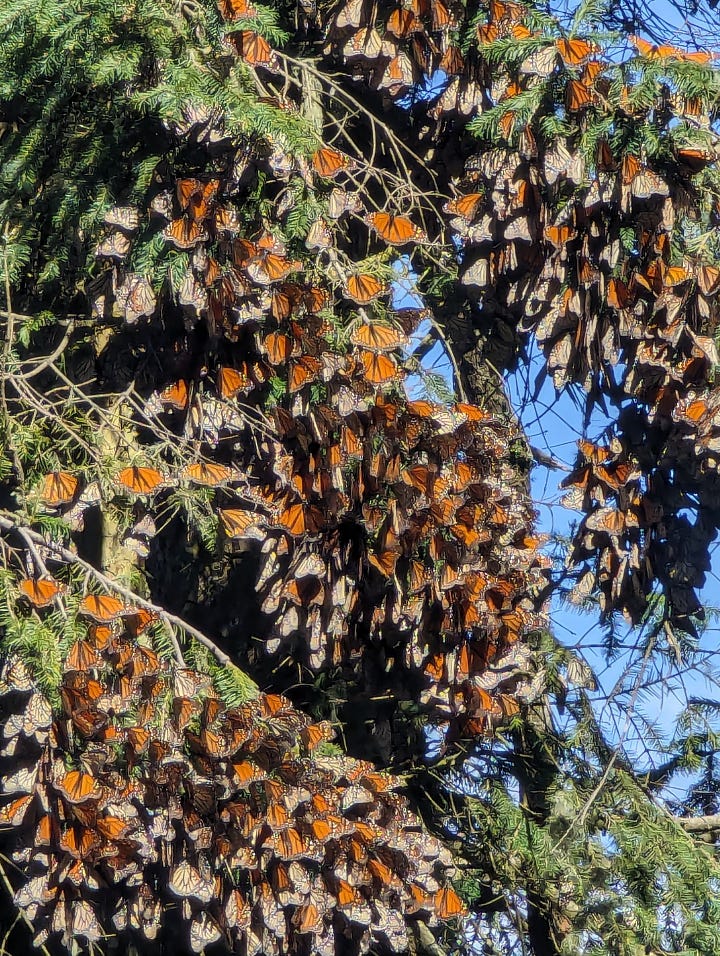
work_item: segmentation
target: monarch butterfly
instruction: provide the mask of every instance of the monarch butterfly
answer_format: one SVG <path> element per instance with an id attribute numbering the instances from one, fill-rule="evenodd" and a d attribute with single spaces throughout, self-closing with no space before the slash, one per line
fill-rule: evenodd
<path id="1" fill-rule="evenodd" d="M 581 63 L 597 49 L 595 45 L 585 40 L 577 38 L 571 39 L 561 38 L 556 41 L 555 45 L 565 65 L 576 66 Z"/>
<path id="2" fill-rule="evenodd" d="M 447 919 L 465 915 L 467 911 L 465 905 L 455 891 L 450 886 L 437 891 L 433 898 L 433 904 L 436 916 L 440 919 Z"/>
<path id="3" fill-rule="evenodd" d="M 324 289 L 315 287 L 310 287 L 303 290 L 301 298 L 301 302 L 307 313 L 311 315 L 316 315 L 329 304 L 330 299 L 330 295 L 328 291 Z"/>
<path id="4" fill-rule="evenodd" d="M 458 26 L 458 20 L 450 11 L 448 7 L 440 0 L 433 0 L 431 7 L 432 17 L 432 30 L 435 32 L 447 32 Z"/>
<path id="5" fill-rule="evenodd" d="M 65 662 L 64 671 L 87 671 L 91 668 L 97 666 L 100 659 L 96 650 L 87 640 L 78 640 L 72 645 Z"/>
<path id="6" fill-rule="evenodd" d="M 342 290 L 344 295 L 360 305 L 365 305 L 387 292 L 387 284 L 382 282 L 374 276 L 367 274 L 358 274 L 349 276 Z"/>
<path id="7" fill-rule="evenodd" d="M 703 264 L 697 269 L 697 282 L 700 290 L 704 296 L 710 296 L 720 288 L 720 269 L 714 266 Z"/>
<path id="8" fill-rule="evenodd" d="M 702 64 L 710 62 L 714 58 L 714 54 L 702 51 L 694 52 L 685 51 L 670 45 L 655 45 L 637 36 L 630 36 L 629 40 L 635 47 L 640 55 L 649 59 L 656 59 L 669 58 Z"/>
<path id="9" fill-rule="evenodd" d="M 129 206 L 121 207 L 117 206 L 110 209 L 106 212 L 103 218 L 103 223 L 110 227 L 115 227 L 128 232 L 133 232 L 139 228 L 140 222 L 140 215 L 137 208 Z"/>
<path id="10" fill-rule="evenodd" d="M 3 666 L 0 678 L 0 697 L 13 691 L 22 692 L 31 691 L 34 685 L 28 669 L 21 659 L 12 657 L 8 657 Z"/>
<path id="11" fill-rule="evenodd" d="M 352 343 L 374 351 L 391 351 L 407 344 L 407 337 L 401 332 L 387 325 L 379 323 L 367 324 L 363 323 L 355 329 L 350 338 Z"/>
<path id="12" fill-rule="evenodd" d="M 297 908 L 293 914 L 292 921 L 293 927 L 298 934 L 312 934 L 316 935 L 323 931 L 324 925 L 323 915 L 314 903 L 310 902 L 306 902 Z"/>
<path id="13" fill-rule="evenodd" d="M 363 351 L 360 356 L 364 376 L 367 382 L 373 385 L 377 386 L 385 384 L 399 377 L 399 369 L 397 364 L 394 359 L 380 353 L 368 351 Z"/>
<path id="14" fill-rule="evenodd" d="M 54 781 L 54 786 L 65 798 L 70 804 L 82 804 L 91 800 L 98 800 L 102 794 L 101 786 L 92 775 L 78 770 L 74 770 L 65 773 Z"/>
<path id="15" fill-rule="evenodd" d="M 608 283 L 606 296 L 608 305 L 615 309 L 622 310 L 628 308 L 632 303 L 632 297 L 626 284 L 621 279 L 613 278 L 609 278 Z"/>
<path id="16" fill-rule="evenodd" d="M 289 505 L 275 517 L 275 523 L 293 536 L 299 536 L 305 533 L 315 533 L 321 529 L 325 523 L 322 511 L 314 506 L 307 506 L 300 503 Z"/>
<path id="17" fill-rule="evenodd" d="M 357 163 L 350 157 L 346 154 L 328 147 L 322 147 L 313 154 L 312 159 L 312 167 L 319 176 L 323 178 L 334 178 L 342 172 L 353 172 L 357 167 Z"/>
<path id="18" fill-rule="evenodd" d="M 417 69 L 414 63 L 404 52 L 400 51 L 388 62 L 383 71 L 374 83 L 377 88 L 388 90 L 390 96 L 396 96 L 405 88 L 414 84 L 417 79 Z"/>
<path id="19" fill-rule="evenodd" d="M 211 205 L 215 199 L 219 186 L 219 180 L 211 180 L 205 183 L 193 178 L 181 178 L 176 181 L 176 191 L 178 202 L 181 212 L 188 213 L 197 222 L 202 222 L 209 215 Z"/>
<path id="20" fill-rule="evenodd" d="M 383 48 L 383 43 L 380 35 L 376 30 L 371 27 L 367 27 L 356 32 L 348 39 L 343 48 L 343 54 L 346 59 L 361 58 L 369 60 L 375 60 L 382 54 Z"/>
<path id="21" fill-rule="evenodd" d="M 305 840 L 303 836 L 296 827 L 290 827 L 275 832 L 270 840 L 265 845 L 271 847 L 280 859 L 286 861 L 294 861 L 308 856 L 308 848 Z"/>
<path id="22" fill-rule="evenodd" d="M 322 366 L 319 360 L 312 356 L 304 356 L 292 363 L 289 375 L 288 386 L 289 391 L 293 393 L 297 391 L 310 381 L 315 381 Z"/>
<path id="23" fill-rule="evenodd" d="M 287 260 L 284 256 L 273 253 L 262 253 L 259 255 L 248 259 L 244 266 L 244 270 L 250 279 L 257 284 L 265 286 L 281 281 L 291 272 L 296 271 L 302 268 L 302 262 Z"/>
<path id="24" fill-rule="evenodd" d="M 639 527 L 638 519 L 632 514 L 610 507 L 600 507 L 585 519 L 585 525 L 588 530 L 595 531 L 603 531 L 612 536 L 617 536 L 621 534 L 629 527 Z"/>
<path id="25" fill-rule="evenodd" d="M 78 489 L 78 479 L 70 473 L 63 471 L 54 471 L 44 476 L 39 495 L 40 500 L 48 506 L 56 508 L 71 503 L 74 499 Z"/>
<path id="26" fill-rule="evenodd" d="M 553 46 L 545 46 L 535 51 L 520 64 L 519 70 L 521 74 L 538 76 L 542 78 L 546 78 L 553 74 L 556 68 L 558 60 L 557 49 Z"/>
<path id="27" fill-rule="evenodd" d="M 679 148 L 677 151 L 677 159 L 684 165 L 688 167 L 693 174 L 700 172 L 704 168 L 715 160 L 714 154 L 710 151 L 698 148 Z"/>
<path id="28" fill-rule="evenodd" d="M 327 814 L 325 817 L 313 820 L 310 825 L 311 832 L 314 838 L 321 843 L 325 843 L 332 839 L 336 839 L 345 836 L 355 828 L 349 821 L 338 815 L 334 814 Z"/>
<path id="29" fill-rule="evenodd" d="M 289 336 L 278 332 L 274 332 L 266 336 L 263 342 L 263 349 L 266 353 L 271 364 L 276 366 L 287 363 L 293 351 L 293 343 Z"/>
<path id="30" fill-rule="evenodd" d="M 460 48 L 454 45 L 450 45 L 445 51 L 441 58 L 438 69 L 444 72 L 447 76 L 456 76 L 462 74 L 465 68 L 465 61 Z"/>
<path id="31" fill-rule="evenodd" d="M 593 96 L 592 92 L 584 83 L 579 80 L 572 79 L 568 81 L 566 89 L 566 103 L 567 109 L 571 112 L 579 111 L 593 103 Z"/>
<path id="32" fill-rule="evenodd" d="M 116 816 L 108 815 L 97 817 L 96 827 L 99 834 L 106 840 L 118 840 L 123 839 L 132 826 L 130 821 Z"/>
<path id="33" fill-rule="evenodd" d="M 545 236 L 549 242 L 557 248 L 563 247 L 574 234 L 575 230 L 567 224 L 556 226 L 545 226 Z"/>
<path id="34" fill-rule="evenodd" d="M 302 729 L 300 735 L 302 741 L 306 749 L 310 752 L 317 748 L 321 743 L 332 741 L 335 737 L 335 732 L 330 721 L 322 721 L 322 722 L 311 724 Z"/>
<path id="35" fill-rule="evenodd" d="M 156 309 L 156 298 L 150 282 L 143 276 L 135 274 L 128 274 L 121 285 L 117 288 L 115 296 L 118 307 L 124 312 L 124 319 L 130 325 L 135 324 L 139 318 L 151 316 Z"/>
<path id="36" fill-rule="evenodd" d="M 243 58 L 248 65 L 254 68 L 263 68 L 271 72 L 278 72 L 280 67 L 277 54 L 263 37 L 251 30 L 244 30 L 228 34 L 227 39 L 234 48 L 237 54 Z"/>
<path id="37" fill-rule="evenodd" d="M 202 225 L 193 219 L 186 216 L 183 216 L 170 222 L 163 231 L 163 236 L 177 248 L 184 251 L 195 248 L 201 242 L 207 241 L 209 237 Z"/>
<path id="38" fill-rule="evenodd" d="M 333 245 L 333 233 L 325 219 L 319 218 L 310 226 L 305 242 L 305 247 L 312 251 L 331 248 Z"/>
<path id="39" fill-rule="evenodd" d="M 221 366 L 218 370 L 216 381 L 216 387 L 219 394 L 222 398 L 231 399 L 241 392 L 246 391 L 253 386 L 245 365 L 242 371 L 226 366 Z"/>
<path id="40" fill-rule="evenodd" d="M 399 550 L 389 549 L 378 553 L 372 553 L 368 554 L 368 561 L 374 567 L 385 577 L 389 577 L 394 574 L 397 563 L 400 556 Z"/>
<path id="41" fill-rule="evenodd" d="M 231 21 L 248 18 L 254 18 L 257 14 L 257 9 L 247 0 L 218 0 L 218 6 L 224 19 Z"/>
<path id="42" fill-rule="evenodd" d="M 639 172 L 634 176 L 630 184 L 630 192 L 633 197 L 641 199 L 650 199 L 666 197 L 670 195 L 670 191 L 668 183 L 656 173 L 649 169 L 645 168 L 641 168 Z"/>
<path id="43" fill-rule="evenodd" d="M 128 612 L 128 608 L 118 599 L 108 595 L 101 595 L 89 594 L 80 603 L 79 608 L 79 612 L 90 617 L 99 622 L 107 622 L 115 620 Z"/>
<path id="44" fill-rule="evenodd" d="M 485 197 L 484 193 L 476 193 L 478 192 L 464 195 L 453 200 L 446 202 L 443 207 L 443 211 L 449 214 L 461 217 L 469 222 L 473 220 Z"/>
<path id="45" fill-rule="evenodd" d="M 268 806 L 265 812 L 265 818 L 268 825 L 273 830 L 280 830 L 285 829 L 292 823 L 287 810 L 282 804 L 273 804 Z"/>
<path id="46" fill-rule="evenodd" d="M 190 925 L 190 947 L 193 952 L 199 954 L 204 953 L 206 947 L 220 939 L 222 935 L 221 931 L 216 922 L 205 913 L 201 913 L 193 919 Z"/>
<path id="47" fill-rule="evenodd" d="M 358 213 L 363 210 L 362 202 L 356 193 L 349 193 L 337 187 L 331 191 L 328 201 L 327 212 L 327 217 L 333 220 L 338 220 L 348 212 Z"/>
<path id="48" fill-rule="evenodd" d="M 187 465 L 181 472 L 182 477 L 186 478 L 197 484 L 209 487 L 216 487 L 234 478 L 235 474 L 234 470 L 224 465 L 213 463 L 207 463 L 201 462 Z"/>
<path id="49" fill-rule="evenodd" d="M 373 793 L 359 784 L 353 784 L 344 789 L 340 803 L 341 809 L 345 811 L 355 806 L 371 804 L 375 802 L 375 797 Z"/>
<path id="50" fill-rule="evenodd" d="M 412 242 L 421 242 L 427 239 L 426 234 L 408 218 L 390 213 L 376 212 L 368 215 L 364 221 L 387 243 L 395 245 L 402 245 Z"/>
<path id="51" fill-rule="evenodd" d="M 389 886 L 395 878 L 392 870 L 388 865 L 377 859 L 370 859 L 368 862 L 368 868 L 374 877 L 384 885 Z"/>
<path id="52" fill-rule="evenodd" d="M 240 219 L 236 210 L 229 206 L 224 205 L 222 206 L 217 206 L 214 211 L 213 222 L 216 233 L 224 234 L 228 236 L 233 236 L 237 234 L 241 227 Z M 218 266 L 214 267 L 219 270 Z"/>
<path id="53" fill-rule="evenodd" d="M 99 258 L 110 258 L 119 260 L 123 260 L 129 252 L 131 247 L 131 239 L 121 231 L 111 233 L 98 244 L 95 250 L 95 256 Z"/>
<path id="54" fill-rule="evenodd" d="M 99 836 L 92 830 L 84 828 L 75 825 L 70 827 L 60 836 L 59 843 L 61 849 L 67 852 L 76 859 L 85 859 L 93 848 L 99 843 Z"/>
<path id="55" fill-rule="evenodd" d="M 119 472 L 117 476 L 118 483 L 126 490 L 132 493 L 142 495 L 150 494 L 165 482 L 165 476 L 156 469 L 150 467 L 130 466 Z"/>
<path id="56" fill-rule="evenodd" d="M 174 410 L 181 411 L 185 409 L 188 403 L 188 390 L 187 383 L 182 379 L 179 380 L 166 387 L 160 394 L 159 399 L 164 409 L 168 408 Z"/>
<path id="57" fill-rule="evenodd" d="M 221 509 L 218 514 L 224 530 L 228 537 L 233 539 L 244 538 L 254 538 L 258 540 L 263 540 L 265 536 L 259 522 L 260 520 L 256 513 L 240 509 Z"/>
<path id="58" fill-rule="evenodd" d="M 686 281 L 690 278 L 690 274 L 685 268 L 678 266 L 671 266 L 665 270 L 663 278 L 663 284 L 666 288 L 678 285 Z"/>
<path id="59" fill-rule="evenodd" d="M 199 870 L 192 866 L 188 861 L 184 860 L 173 868 L 170 872 L 168 883 L 168 890 L 182 899 L 193 898 L 205 904 L 209 904 L 212 900 L 214 895 L 214 879 L 206 878 L 200 874 Z"/>
<path id="60" fill-rule="evenodd" d="M 19 581 L 19 589 L 22 595 L 36 608 L 43 608 L 49 606 L 59 594 L 63 593 L 65 588 L 56 581 L 50 578 L 34 579 L 27 578 Z"/>
<path id="61" fill-rule="evenodd" d="M 415 15 L 411 10 L 400 8 L 396 8 L 391 14 L 386 23 L 386 32 L 398 38 L 406 39 L 416 33 L 424 33 L 425 29 L 424 25 Z"/>
<path id="62" fill-rule="evenodd" d="M 365 0 L 348 0 L 340 8 L 334 24 L 337 29 L 358 28 L 363 21 L 364 13 Z"/>
<path id="63" fill-rule="evenodd" d="M 12 826 L 20 826 L 28 812 L 35 799 L 35 794 L 31 793 L 17 798 L 10 803 L 0 808 L 0 824 L 6 824 Z"/>
<path id="64" fill-rule="evenodd" d="M 496 41 L 500 35 L 499 31 L 496 25 L 492 23 L 488 23 L 486 24 L 479 24 L 476 29 L 476 34 L 479 45 L 489 45 Z"/>

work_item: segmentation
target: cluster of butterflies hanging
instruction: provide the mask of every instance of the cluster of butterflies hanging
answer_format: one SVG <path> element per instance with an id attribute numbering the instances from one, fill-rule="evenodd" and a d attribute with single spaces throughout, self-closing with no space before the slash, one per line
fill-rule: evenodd
<path id="1" fill-rule="evenodd" d="M 229 950 L 248 954 L 307 953 L 363 952 L 378 941 L 397 951 L 407 948 L 406 918 L 430 922 L 463 914 L 462 903 L 445 881 L 449 859 L 396 792 L 397 781 L 361 761 L 323 754 L 323 745 L 334 736 L 329 724 L 313 723 L 281 696 L 265 695 L 230 709 L 221 703 L 206 676 L 154 652 L 152 645 L 153 616 L 106 595 L 88 595 L 76 610 L 86 626 L 67 654 L 60 686 L 61 708 L 55 713 L 19 658 L 7 659 L 0 680 L 4 714 L 2 754 L 13 761 L 13 771 L 3 779 L 3 792 L 11 801 L 0 809 L 0 823 L 16 832 L 14 862 L 27 876 L 14 898 L 36 929 L 35 943 L 96 944 L 109 934 L 130 932 L 147 941 L 155 939 L 170 908 L 175 928 L 184 924 L 192 953 L 221 940 Z"/>
<path id="2" fill-rule="evenodd" d="M 422 703 L 447 735 L 475 733 L 516 711 L 521 638 L 545 623 L 532 597 L 543 589 L 548 561 L 540 552 L 527 495 L 510 461 L 512 443 L 519 437 L 513 427 L 468 404 L 444 405 L 406 399 L 406 351 L 423 311 L 390 308 L 390 282 L 372 264 L 350 260 L 340 246 L 344 229 L 360 220 L 360 199 L 353 196 L 350 178 L 355 164 L 347 155 L 323 145 L 307 160 L 272 142 L 234 145 L 229 140 L 222 173 L 210 178 L 183 177 L 157 183 L 144 228 L 187 257 L 172 289 L 188 330 L 204 323 L 220 344 L 203 367 L 203 378 L 181 377 L 149 396 L 144 415 L 198 444 L 205 458 L 181 465 L 129 464 L 117 474 L 115 491 L 139 499 L 128 541 L 146 547 L 155 515 L 178 481 L 215 489 L 213 503 L 225 538 L 242 546 L 256 539 L 260 558 L 256 590 L 270 623 L 265 646 L 269 654 L 288 654 L 314 671 L 340 666 L 356 671 L 367 648 L 382 647 L 394 671 L 422 677 Z M 136 209 L 112 209 L 96 255 L 112 264 L 101 280 L 96 310 L 112 308 L 132 325 L 140 319 L 142 306 L 123 290 L 148 288 L 147 280 L 125 266 L 142 221 Z M 428 241 L 424 232 L 401 212 L 363 214 L 362 226 L 376 245 L 409 250 Z M 320 212 L 292 250 L 283 234 L 294 206 L 287 200 L 296 185 L 312 190 Z M 222 117 L 190 114 L 174 131 L 180 140 L 211 142 L 217 158 Z M 259 171 L 275 201 L 262 220 L 241 222 L 237 199 L 254 186 Z M 167 344 L 167 351 L 186 355 L 192 350 Z M 115 251 L 120 234 L 129 241 Z M 268 388 L 276 399 L 267 407 Z"/>
<path id="3" fill-rule="evenodd" d="M 449 405 L 407 399 L 408 347 L 424 311 L 391 308 L 388 273 L 347 257 L 338 238 L 352 216 L 380 248 L 410 250 L 428 239 L 402 211 L 364 213 L 346 185 L 353 162 L 337 150 L 321 146 L 308 160 L 271 141 L 238 144 L 224 134 L 222 114 L 190 108 L 170 132 L 179 145 L 208 146 L 210 172 L 157 173 L 147 208 L 116 207 L 107 212 L 95 255 L 105 271 L 89 286 L 95 316 L 120 319 L 124 327 L 159 327 L 153 359 L 168 377 L 135 407 L 137 428 L 148 442 L 106 482 L 66 466 L 46 474 L 26 503 L 32 515 L 49 514 L 77 532 L 92 509 L 111 509 L 126 520 L 123 544 L 141 560 L 149 554 L 180 489 L 199 489 L 215 515 L 229 554 L 255 540 L 258 562 L 257 593 L 268 621 L 266 652 L 293 656 L 312 671 L 340 668 L 362 681 L 365 655 L 382 652 L 386 673 L 409 676 L 421 691 L 420 706 L 445 737 L 480 734 L 519 711 L 518 698 L 531 695 L 526 637 L 545 622 L 533 598 L 545 586 L 547 566 L 522 478 L 513 463 L 517 429 L 466 402 Z M 263 696 L 236 709 L 223 706 L 206 676 L 164 658 L 152 618 L 111 594 L 82 594 L 58 553 L 49 551 L 42 568 L 29 556 L 16 585 L 17 608 L 42 619 L 56 612 L 90 624 L 67 653 L 55 712 L 17 659 L 5 670 L 6 752 L 23 767 L 6 782 L 2 820 L 18 831 L 17 862 L 28 878 L 15 897 L 39 933 L 94 942 L 110 930 L 154 938 L 168 906 L 180 910 L 194 952 L 218 940 L 241 952 L 362 952 L 372 945 L 406 949 L 406 919 L 432 922 L 463 914 L 463 906 L 446 881 L 446 858 L 396 793 L 394 781 L 355 761 L 321 756 L 329 727 L 313 724 L 281 698 Z M 313 190 L 320 211 L 301 241 L 286 236 L 292 189 L 299 182 Z M 131 263 L 148 236 L 173 261 L 162 289 Z M 268 199 L 262 217 L 244 203 L 261 176 Z"/>
<path id="4" fill-rule="evenodd" d="M 599 594 L 603 611 L 621 610 L 631 621 L 639 620 L 659 582 L 669 620 L 691 631 L 700 606 L 694 589 L 704 583 L 709 519 L 676 517 L 699 496 L 703 508 L 714 508 L 720 429 L 712 373 L 719 360 L 712 335 L 718 325 L 719 273 L 713 236 L 718 224 L 718 179 L 709 180 L 717 166 L 718 148 L 705 117 L 712 104 L 698 93 L 698 78 L 684 82 L 694 68 L 711 71 L 714 55 L 630 37 L 631 59 L 623 64 L 605 58 L 595 41 L 566 35 L 526 4 L 493 0 L 472 23 L 461 6 L 415 0 L 376 20 L 375 5 L 356 0 L 338 7 L 325 23 L 330 51 L 389 97 L 405 96 L 421 75 L 448 74 L 427 107 L 428 116 L 449 128 L 468 123 L 486 145 L 466 162 L 456 197 L 445 203 L 446 224 L 461 245 L 460 280 L 482 309 L 533 334 L 543 351 L 556 388 L 579 382 L 592 400 L 606 387 L 647 409 L 643 430 L 625 434 L 617 424 L 611 447 L 585 444 L 564 503 L 583 512 L 569 563 L 581 575 L 574 599 Z M 560 130 L 547 140 L 537 134 L 550 100 L 556 118 L 564 116 L 577 127 L 571 139 Z M 666 144 L 653 163 L 640 151 L 638 129 L 652 121 Z M 646 71 L 651 72 L 663 108 L 643 97 Z M 701 210 L 713 202 L 689 228 L 683 217 L 689 205 Z M 709 71 L 704 81 L 710 98 L 713 82 Z M 680 219 L 685 241 L 678 247 Z M 486 144 L 494 127 L 495 144 Z"/>
<path id="5" fill-rule="evenodd" d="M 381 649 L 386 673 L 420 679 L 422 707 L 445 737 L 479 734 L 517 711 L 519 697 L 529 695 L 526 638 L 545 621 L 533 599 L 546 585 L 547 564 L 513 451 L 516 428 L 471 405 L 408 400 L 409 350 L 423 310 L 391 308 L 388 270 L 377 264 L 430 243 L 414 209 L 368 212 L 352 186 L 357 163 L 333 144 L 305 157 L 278 139 L 238 143 L 225 129 L 222 111 L 189 106 L 169 130 L 177 146 L 204 159 L 188 170 L 159 167 L 146 208 L 116 207 L 107 213 L 96 254 L 105 271 L 89 286 L 94 313 L 134 326 L 167 324 L 153 358 L 167 376 L 135 410 L 137 429 L 160 435 L 103 486 L 66 466 L 43 477 L 35 502 L 77 531 L 89 509 L 110 507 L 127 517 L 124 542 L 141 560 L 149 554 L 178 487 L 203 488 L 231 555 L 254 541 L 258 559 L 257 593 L 267 620 L 266 653 L 289 654 L 314 673 L 329 668 L 364 676 L 364 659 Z M 194 951 L 216 940 L 248 953 L 361 951 L 374 944 L 405 948 L 405 918 L 444 919 L 463 912 L 455 893 L 442 883 L 444 859 L 387 779 L 363 764 L 319 755 L 329 733 L 274 696 L 226 709 L 201 674 L 169 663 L 156 650 L 153 622 L 111 595 L 79 595 L 61 563 L 48 561 L 57 579 L 37 567 L 17 580 L 17 600 L 40 618 L 56 607 L 94 622 L 68 653 L 55 714 L 17 660 L 5 666 L 5 754 L 29 764 L 4 785 L 11 802 L 0 812 L 22 837 L 16 860 L 30 878 L 15 898 L 42 933 L 98 940 L 101 925 L 153 938 L 167 904 L 178 903 Z M 600 589 L 606 610 L 620 608 L 637 618 L 659 577 L 680 620 L 692 614 L 699 575 L 658 458 L 665 454 L 698 483 L 715 469 L 717 404 L 707 382 L 716 355 L 706 332 L 716 320 L 719 275 L 711 264 L 677 263 L 672 245 L 675 194 L 714 161 L 703 149 L 679 149 L 676 178 L 610 141 L 597 142 L 592 159 L 574 141 L 538 143 L 528 122 L 517 122 L 516 98 L 543 84 L 560 91 L 565 110 L 583 115 L 615 94 L 589 40 L 550 40 L 527 25 L 525 6 L 492 1 L 481 24 L 464 25 L 462 8 L 421 0 L 390 10 L 378 30 L 374 4 L 355 0 L 334 7 L 325 22 L 309 2 L 304 16 L 325 30 L 327 51 L 392 99 L 440 69 L 450 80 L 427 109 L 437 123 L 455 123 L 499 108 L 506 145 L 472 156 L 437 228 L 455 237 L 462 283 L 470 296 L 537 335 L 557 386 L 578 380 L 591 392 L 618 367 L 627 393 L 648 408 L 646 427 L 663 436 L 655 461 L 647 434 L 582 446 L 580 462 L 567 481 L 569 503 L 586 513 L 575 544 L 579 596 Z M 240 0 L 221 0 L 230 50 L 264 78 L 283 74 L 282 58 L 253 27 L 254 8 Z M 482 61 L 482 49 L 509 38 L 529 49 L 510 76 Z M 162 289 L 135 264 L 148 241 L 172 264 Z M 699 57 L 671 48 L 645 48 L 635 45 L 645 58 L 697 64 Z M 349 256 L 345 232 L 357 233 L 381 255 L 359 261 Z M 613 108 L 637 111 L 629 84 Z M 298 232 L 298 196 L 315 217 Z M 475 44 L 462 53 L 458 37 L 471 28 Z M 263 185 L 262 215 L 249 199 Z M 267 107 L 292 110 L 279 93 Z"/>

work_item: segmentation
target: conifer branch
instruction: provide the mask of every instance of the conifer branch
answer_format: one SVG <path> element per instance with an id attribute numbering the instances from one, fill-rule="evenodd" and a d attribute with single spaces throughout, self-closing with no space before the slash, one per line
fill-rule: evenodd
<path id="1" fill-rule="evenodd" d="M 183 619 L 162 607 L 140 596 L 136 592 L 114 580 L 67 548 L 20 523 L 10 512 L 0 512 L 0 529 L 18 533 L 25 540 L 30 541 L 52 552 L 65 563 L 74 565 L 82 569 L 98 583 L 111 592 L 115 592 L 134 605 L 156 614 L 159 618 L 168 624 L 176 627 L 193 638 L 210 651 L 219 663 L 228 666 L 236 666 L 231 657 L 220 648 L 212 639 Z"/>

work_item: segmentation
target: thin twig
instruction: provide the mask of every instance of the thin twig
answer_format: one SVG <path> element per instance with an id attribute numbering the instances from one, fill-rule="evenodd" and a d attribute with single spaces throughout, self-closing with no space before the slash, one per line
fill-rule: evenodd
<path id="1" fill-rule="evenodd" d="M 7 512 L 1 512 L 0 517 L 0 530 L 23 532 L 36 543 L 53 552 L 65 562 L 83 569 L 89 577 L 93 578 L 109 591 L 116 592 L 132 604 L 157 614 L 161 620 L 180 629 L 206 647 L 221 664 L 235 666 L 232 658 L 218 647 L 212 639 L 178 616 L 171 613 L 159 605 L 139 596 L 136 592 L 112 579 L 68 549 L 19 523 L 16 517 Z"/>

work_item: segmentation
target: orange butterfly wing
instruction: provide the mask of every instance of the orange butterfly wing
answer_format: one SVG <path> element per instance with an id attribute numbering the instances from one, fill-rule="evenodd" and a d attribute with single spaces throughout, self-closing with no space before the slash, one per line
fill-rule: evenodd
<path id="1" fill-rule="evenodd" d="M 49 606 L 58 594 L 62 593 L 64 589 L 59 583 L 51 579 L 32 579 L 29 578 L 19 581 L 19 589 L 22 595 L 36 608 L 43 608 Z"/>
<path id="2" fill-rule="evenodd" d="M 572 79 L 568 81 L 566 89 L 566 103 L 567 109 L 571 112 L 576 112 L 592 104 L 593 98 L 591 91 L 584 83 L 579 80 Z"/>
<path id="3" fill-rule="evenodd" d="M 352 343 L 374 351 L 391 351 L 405 345 L 407 340 L 403 333 L 389 326 L 378 323 L 372 324 L 362 324 L 352 333 L 351 338 Z"/>
<path id="4" fill-rule="evenodd" d="M 187 466 L 183 469 L 182 476 L 197 484 L 209 487 L 216 487 L 228 481 L 234 477 L 234 473 L 232 469 L 221 464 L 200 462 L 191 464 Z"/>
<path id="5" fill-rule="evenodd" d="M 343 288 L 343 294 L 360 305 L 365 305 L 372 301 L 386 292 L 387 288 L 386 284 L 369 274 L 358 274 L 348 277 L 347 281 Z"/>
<path id="6" fill-rule="evenodd" d="M 160 394 L 160 400 L 163 406 L 175 410 L 182 411 L 187 407 L 188 401 L 188 391 L 187 384 L 184 380 L 180 379 L 163 390 Z"/>
<path id="7" fill-rule="evenodd" d="M 228 399 L 232 399 L 239 393 L 247 390 L 252 383 L 246 371 L 242 372 L 231 367 L 221 367 L 218 371 L 216 383 L 217 390 L 221 397 Z"/>
<path id="8" fill-rule="evenodd" d="M 363 351 L 360 357 L 365 379 L 372 385 L 382 385 L 394 380 L 399 376 L 399 369 L 397 363 L 391 358 L 380 353 L 368 351 Z"/>
<path id="9" fill-rule="evenodd" d="M 290 357 L 292 352 L 293 344 L 289 336 L 278 332 L 274 332 L 265 337 L 263 347 L 271 364 L 278 365 L 286 363 Z"/>
<path id="10" fill-rule="evenodd" d="M 54 471 L 44 476 L 39 496 L 41 501 L 45 504 L 52 507 L 58 507 L 72 502 L 78 489 L 78 479 L 70 473 L 63 471 Z"/>
<path id="11" fill-rule="evenodd" d="M 423 231 L 408 218 L 390 213 L 378 212 L 369 214 L 366 218 L 367 224 L 386 242 L 393 245 L 402 245 L 412 242 L 423 242 L 427 237 Z"/>
<path id="12" fill-rule="evenodd" d="M 436 916 L 440 919 L 447 919 L 465 915 L 467 911 L 465 905 L 455 891 L 451 887 L 447 887 L 436 892 L 433 899 L 435 912 Z"/>
<path id="13" fill-rule="evenodd" d="M 101 788 L 93 776 L 77 769 L 66 773 L 56 781 L 56 787 L 70 803 L 81 804 L 93 799 L 98 799 L 101 795 Z"/>
<path id="14" fill-rule="evenodd" d="M 576 38 L 572 39 L 561 38 L 556 41 L 556 47 L 566 65 L 577 66 L 595 51 L 595 46 L 588 41 Z"/>
<path id="15" fill-rule="evenodd" d="M 106 622 L 114 620 L 120 617 L 128 611 L 123 602 L 118 599 L 108 595 L 101 595 L 89 594 L 80 602 L 79 609 L 80 613 L 89 616 L 99 622 Z"/>
<path id="16" fill-rule="evenodd" d="M 154 468 L 146 467 L 131 466 L 124 469 L 117 475 L 117 479 L 120 485 L 126 490 L 136 494 L 150 494 L 162 484 L 165 480 L 163 474 Z"/>
<path id="17" fill-rule="evenodd" d="M 313 168 L 317 174 L 323 178 L 334 178 L 341 172 L 354 169 L 356 164 L 350 157 L 339 151 L 331 149 L 327 147 L 322 147 L 313 154 L 312 161 Z"/>
<path id="18" fill-rule="evenodd" d="M 248 0 L 218 0 L 218 6 L 224 19 L 231 21 L 243 18 L 252 18 L 256 16 L 257 12 L 256 8 L 249 3 Z"/>

